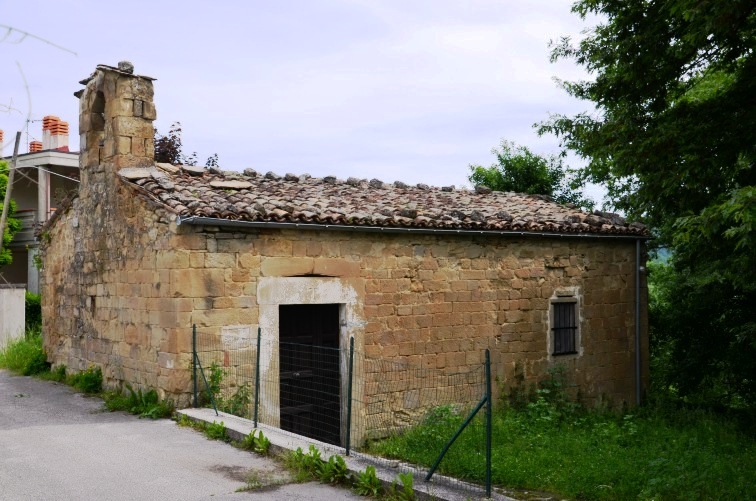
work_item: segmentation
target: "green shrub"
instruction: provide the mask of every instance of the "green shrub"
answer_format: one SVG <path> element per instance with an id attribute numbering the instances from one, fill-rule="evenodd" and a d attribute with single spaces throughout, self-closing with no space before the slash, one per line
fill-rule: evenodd
<path id="1" fill-rule="evenodd" d="M 309 453 L 301 455 L 303 469 L 307 471 L 310 475 L 314 477 L 317 473 L 318 467 L 322 461 L 320 451 L 313 445 L 309 445 Z"/>
<path id="2" fill-rule="evenodd" d="M 367 466 L 365 472 L 360 472 L 353 478 L 354 486 L 354 491 L 361 496 L 365 496 L 378 497 L 381 492 L 382 485 L 376 474 L 376 469 L 372 466 Z"/>
<path id="3" fill-rule="evenodd" d="M 243 385 L 239 386 L 234 394 L 228 398 L 223 398 L 220 392 L 216 398 L 216 403 L 218 410 L 241 417 L 248 418 L 250 413 L 251 397 L 249 383 L 244 383 Z"/>
<path id="4" fill-rule="evenodd" d="M 85 370 L 67 377 L 66 383 L 85 393 L 92 394 L 101 392 L 103 380 L 102 372 L 99 366 L 92 365 Z"/>
<path id="5" fill-rule="evenodd" d="M 187 416 L 188 415 L 182 414 L 178 417 L 177 421 L 177 425 L 180 426 L 185 427 L 193 425 L 192 424 L 192 420 Z"/>
<path id="6" fill-rule="evenodd" d="M 50 364 L 47 362 L 45 352 L 40 350 L 34 352 L 21 373 L 26 376 L 39 374 L 41 373 L 48 372 L 50 368 Z"/>
<path id="7" fill-rule="evenodd" d="M 340 455 L 332 455 L 328 461 L 321 461 L 317 468 L 317 476 L 321 483 L 338 484 L 346 482 L 349 478 L 348 471 L 345 461 Z"/>
<path id="8" fill-rule="evenodd" d="M 50 366 L 46 360 L 46 356 L 42 348 L 42 338 L 38 327 L 27 331 L 24 336 L 11 341 L 0 352 L 0 367 L 8 369 L 16 373 L 28 376 L 42 373 L 48 371 Z"/>
<path id="9" fill-rule="evenodd" d="M 261 430 L 252 430 L 249 434 L 242 439 L 240 445 L 243 449 L 252 451 L 262 455 L 268 455 L 271 443 L 269 439 L 265 436 Z"/>
<path id="10" fill-rule="evenodd" d="M 319 468 L 322 462 L 320 451 L 313 445 L 309 445 L 309 451 L 306 455 L 300 447 L 288 454 L 284 460 L 286 466 L 290 469 L 294 471 L 296 480 L 300 482 L 310 480 L 308 479 L 317 478 Z"/>
<path id="11" fill-rule="evenodd" d="M 213 397 L 217 406 L 221 396 L 221 387 L 224 376 L 225 378 L 225 373 L 218 363 L 214 361 L 209 368 L 208 386 L 207 390 Z"/>
<path id="12" fill-rule="evenodd" d="M 66 365 L 62 364 L 55 367 L 56 368 L 47 373 L 42 373 L 38 375 L 43 379 L 64 383 L 66 380 Z"/>
<path id="13" fill-rule="evenodd" d="M 401 488 L 395 479 L 393 482 L 391 487 L 387 493 L 386 498 L 392 501 L 415 501 L 417 498 L 413 485 L 414 479 L 411 472 L 407 472 L 398 474 L 399 483 L 401 483 Z"/>
<path id="14" fill-rule="evenodd" d="M 228 438 L 227 430 L 223 421 L 219 423 L 213 421 L 213 423 L 207 423 L 205 426 L 204 433 L 209 439 L 216 440 L 228 441 L 229 437 Z"/>
<path id="15" fill-rule="evenodd" d="M 756 485 L 751 472 L 756 471 L 756 442 L 752 431 L 744 430 L 748 425 L 731 418 L 691 409 L 639 408 L 624 414 L 584 410 L 568 412 L 569 407 L 547 400 L 547 395 L 542 394 L 522 411 L 511 408 L 497 409 L 493 416 L 492 480 L 494 484 L 514 489 L 546 491 L 560 498 L 593 500 L 650 499 L 756 499 Z M 425 466 L 433 464 L 442 448 L 463 422 L 466 413 L 455 414 L 442 407 L 434 413 L 435 419 L 430 419 L 395 436 L 370 444 L 371 453 Z M 476 417 L 462 433 L 439 465 L 439 473 L 480 483 L 485 480 L 485 458 L 480 452 L 485 445 L 485 428 L 482 420 Z"/>
<path id="16" fill-rule="evenodd" d="M 38 328 L 42 325 L 41 302 L 41 296 L 30 292 L 26 292 L 25 299 L 25 323 L 27 331 L 31 329 Z"/>
<path id="17" fill-rule="evenodd" d="M 214 401 L 217 410 L 245 418 L 250 418 L 251 392 L 250 387 L 248 383 L 241 384 L 230 397 L 224 397 L 222 389 L 224 380 L 226 374 L 222 367 L 216 362 L 213 362 L 207 369 L 207 384 L 206 391 L 200 395 L 200 404 L 208 406 Z"/>
<path id="18" fill-rule="evenodd" d="M 172 400 L 160 400 L 157 393 L 153 388 L 144 393 L 141 388 L 135 391 L 131 385 L 127 383 L 125 386 L 128 393 L 118 392 L 108 392 L 103 396 L 106 408 L 111 411 L 125 411 L 143 417 L 154 419 L 170 417 L 173 413 L 175 408 Z"/>

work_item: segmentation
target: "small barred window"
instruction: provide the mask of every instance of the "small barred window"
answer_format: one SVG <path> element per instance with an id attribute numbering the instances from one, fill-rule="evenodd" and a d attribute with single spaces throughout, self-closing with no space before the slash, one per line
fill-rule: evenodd
<path id="1" fill-rule="evenodd" d="M 562 302 L 552 302 L 552 316 L 553 355 L 560 355 L 573 354 L 577 353 L 576 347 L 577 329 L 577 301 Z"/>

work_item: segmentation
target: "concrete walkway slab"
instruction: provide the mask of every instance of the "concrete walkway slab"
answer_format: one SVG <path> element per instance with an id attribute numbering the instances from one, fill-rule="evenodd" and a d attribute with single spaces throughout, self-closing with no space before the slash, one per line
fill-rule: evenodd
<path id="1" fill-rule="evenodd" d="M 388 487 L 396 480 L 399 473 L 413 472 L 415 490 L 420 499 L 430 499 L 454 501 L 462 501 L 472 499 L 485 499 L 485 493 L 482 487 L 440 475 L 434 474 L 430 482 L 422 481 L 428 471 L 411 465 L 379 458 L 353 451 L 346 457 L 344 448 L 286 432 L 280 429 L 258 423 L 258 427 L 271 442 L 271 449 L 277 452 L 293 451 L 300 447 L 306 453 L 310 445 L 315 445 L 326 461 L 331 455 L 337 454 L 343 456 L 350 472 L 364 471 L 367 466 L 375 466 L 378 478 Z M 239 441 L 255 429 L 253 421 L 222 412 L 217 413 L 211 408 L 188 408 L 176 412 L 195 421 L 207 423 L 223 422 L 231 439 Z M 507 501 L 515 501 L 513 498 L 494 492 L 491 499 Z"/>

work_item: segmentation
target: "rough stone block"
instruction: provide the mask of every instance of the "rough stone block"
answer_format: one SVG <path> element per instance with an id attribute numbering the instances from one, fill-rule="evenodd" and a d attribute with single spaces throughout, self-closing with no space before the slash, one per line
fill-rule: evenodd
<path id="1" fill-rule="evenodd" d="M 145 119 L 152 120 L 156 120 L 157 117 L 156 108 L 152 101 L 142 101 L 142 114 L 141 116 Z"/>
<path id="2" fill-rule="evenodd" d="M 250 270 L 244 269 L 235 268 L 231 270 L 231 280 L 235 282 L 247 283 L 255 279 L 253 275 Z"/>
<path id="3" fill-rule="evenodd" d="M 256 244 L 256 248 L 258 248 L 260 255 L 272 257 L 292 257 L 292 241 L 288 239 L 278 238 L 273 239 L 271 238 L 261 238 Z"/>
<path id="4" fill-rule="evenodd" d="M 262 276 L 279 276 L 284 277 L 308 275 L 313 274 L 314 266 L 314 260 L 311 258 L 281 258 L 269 257 L 261 260 L 260 268 Z"/>
<path id="5" fill-rule="evenodd" d="M 112 123 L 112 132 L 114 136 L 127 136 L 146 139 L 154 136 L 154 131 L 152 121 L 141 118 L 135 117 L 118 116 L 113 118 Z"/>
<path id="6" fill-rule="evenodd" d="M 117 169 L 132 167 L 151 167 L 153 164 L 153 156 L 135 156 L 131 154 L 126 155 L 119 155 L 111 159 L 113 166 Z"/>
<path id="7" fill-rule="evenodd" d="M 155 255 L 156 262 L 155 262 L 157 269 L 184 269 L 190 267 L 190 254 L 188 250 L 176 249 L 178 250 L 157 251 Z"/>
<path id="8" fill-rule="evenodd" d="M 239 254 L 238 264 L 241 268 L 252 269 L 260 269 L 261 261 L 260 255 L 246 254 Z"/>
<path id="9" fill-rule="evenodd" d="M 360 276 L 360 262 L 348 261 L 344 259 L 335 259 L 321 258 L 314 261 L 313 273 L 317 275 L 337 277 L 356 277 Z"/>
<path id="10" fill-rule="evenodd" d="M 171 270 L 169 291 L 172 297 L 208 297 L 223 296 L 225 291 L 225 283 L 223 270 L 219 269 L 181 269 L 177 270 Z"/>
<path id="11" fill-rule="evenodd" d="M 131 154 L 137 156 L 146 156 L 147 152 L 145 151 L 145 147 L 146 139 L 142 138 L 134 138 L 131 144 Z M 153 155 L 154 157 L 154 151 L 152 151 Z"/>
<path id="12" fill-rule="evenodd" d="M 205 268 L 232 268 L 236 267 L 236 255 L 229 253 L 206 253 L 204 263 Z"/>

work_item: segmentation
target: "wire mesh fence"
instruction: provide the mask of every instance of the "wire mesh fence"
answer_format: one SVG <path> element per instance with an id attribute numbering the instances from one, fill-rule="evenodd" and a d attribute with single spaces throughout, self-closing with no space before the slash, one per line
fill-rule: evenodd
<path id="1" fill-rule="evenodd" d="M 193 359 L 192 370 L 195 406 L 213 405 L 218 410 L 246 418 L 252 418 L 252 405 L 255 388 L 258 346 L 256 338 L 248 331 L 242 330 L 227 332 L 221 335 L 199 331 L 193 329 Z"/>
<path id="2" fill-rule="evenodd" d="M 373 358 L 360 355 L 355 358 L 355 373 L 363 378 L 363 384 L 356 386 L 360 389 L 353 396 L 360 404 L 366 439 L 383 438 L 401 431 L 420 422 L 435 408 L 447 406 L 459 409 L 475 405 L 485 393 L 485 372 L 483 366 L 473 367 L 469 370 L 450 372 L 442 370 L 414 366 L 409 361 Z"/>
<path id="3" fill-rule="evenodd" d="M 406 359 L 386 359 L 366 356 L 361 353 L 355 359 L 355 377 L 362 379 L 353 396 L 354 413 L 362 427 L 351 432 L 356 438 L 358 452 L 370 453 L 375 462 L 426 480 L 433 478 L 438 482 L 462 487 L 472 496 L 490 494 L 490 482 L 487 490 L 483 485 L 491 461 L 486 462 L 487 439 L 485 415 L 481 411 L 490 401 L 485 364 L 471 367 L 467 370 L 455 371 L 417 366 L 417 362 Z"/>
<path id="4" fill-rule="evenodd" d="M 355 348 L 352 339 L 346 349 L 266 339 L 260 333 L 238 332 L 218 334 L 199 332 L 195 329 L 193 346 L 195 405 L 214 405 L 217 409 L 275 427 L 285 432 L 303 436 L 344 449 L 346 454 L 362 453 L 381 456 L 372 460 L 425 478 L 434 462 L 440 474 L 453 474 L 462 480 L 440 479 L 460 485 L 466 480 L 482 482 L 481 473 L 490 470 L 490 460 L 486 461 L 487 439 L 485 409 L 490 407 L 490 374 L 485 363 L 460 371 L 422 367 L 406 358 L 387 359 L 368 356 Z M 462 471 L 445 466 L 452 463 L 465 465 Z M 475 492 L 482 489 L 470 483 L 468 489 Z"/>

